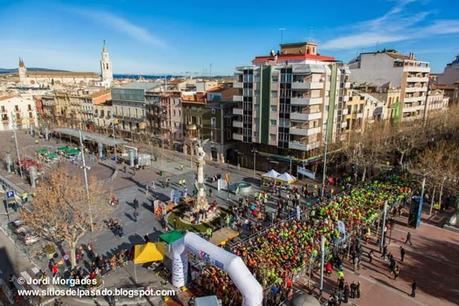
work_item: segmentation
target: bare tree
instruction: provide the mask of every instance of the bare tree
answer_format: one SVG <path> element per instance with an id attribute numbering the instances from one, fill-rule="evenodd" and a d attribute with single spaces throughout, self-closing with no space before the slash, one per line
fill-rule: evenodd
<path id="1" fill-rule="evenodd" d="M 40 236 L 57 244 L 66 243 L 70 251 L 70 256 L 72 267 L 76 266 L 76 258 L 75 253 L 78 242 L 89 231 L 91 227 L 89 214 L 92 214 L 92 220 L 102 220 L 102 217 L 108 213 L 109 207 L 107 194 L 100 183 L 93 177 L 89 177 L 89 200 L 86 194 L 85 188 L 81 177 L 73 176 L 67 173 L 63 167 L 59 167 L 43 179 L 43 181 L 36 190 L 36 195 L 31 204 L 30 210 L 25 209 L 21 210 L 21 216 L 25 223 L 29 226 Z M 100 226 L 100 223 L 95 222 L 93 226 Z"/>

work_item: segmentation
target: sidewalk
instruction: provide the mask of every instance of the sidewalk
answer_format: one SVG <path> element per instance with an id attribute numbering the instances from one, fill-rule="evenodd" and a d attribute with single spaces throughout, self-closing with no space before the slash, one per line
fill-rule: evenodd
<path id="1" fill-rule="evenodd" d="M 368 261 L 366 251 L 363 256 L 363 262 L 359 271 L 353 273 L 353 267 L 345 260 L 345 282 L 359 281 L 361 285 L 361 299 L 350 299 L 349 304 L 376 306 L 397 305 L 459 305 L 459 267 L 457 262 L 459 251 L 459 233 L 450 231 L 424 223 L 417 229 L 405 227 L 407 217 L 396 218 L 396 224 L 393 229 L 388 249 L 394 256 L 401 268 L 399 278 L 394 280 L 385 262 L 381 259 L 378 247 L 374 242 L 364 245 L 364 250 L 373 249 L 374 253 L 372 265 Z M 324 295 L 327 299 L 329 295 L 337 286 L 337 278 L 335 272 L 329 277 L 324 278 Z M 415 279 L 417 285 L 416 298 L 411 297 L 411 283 Z M 403 244 L 408 230 L 411 234 L 413 246 Z M 406 251 L 404 263 L 400 263 L 400 246 L 404 247 Z M 319 281 L 317 273 L 313 278 L 317 285 Z"/>

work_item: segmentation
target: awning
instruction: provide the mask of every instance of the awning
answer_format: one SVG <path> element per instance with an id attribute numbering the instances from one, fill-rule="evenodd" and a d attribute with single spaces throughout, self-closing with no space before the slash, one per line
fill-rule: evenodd
<path id="1" fill-rule="evenodd" d="M 286 172 L 282 174 L 277 177 L 276 180 L 283 181 L 281 182 L 291 183 L 295 181 L 296 179 L 295 177 Z"/>
<path id="2" fill-rule="evenodd" d="M 209 242 L 210 242 L 216 245 L 224 245 L 229 241 L 239 236 L 239 232 L 236 231 L 231 229 L 232 228 L 225 227 L 214 232 L 209 240 Z"/>
<path id="3" fill-rule="evenodd" d="M 157 247 L 154 243 L 148 242 L 148 243 L 140 245 L 135 245 L 134 250 L 134 264 L 140 264 L 152 262 L 159 261 L 163 260 L 164 256 Z"/>
<path id="4" fill-rule="evenodd" d="M 177 240 L 181 239 L 184 235 L 184 233 L 180 231 L 175 230 L 173 231 L 167 232 L 161 235 L 160 234 L 160 239 L 170 245 L 171 244 Z"/>
<path id="5" fill-rule="evenodd" d="M 262 175 L 263 178 L 269 178 L 273 179 L 277 178 L 280 174 L 276 171 L 273 169 L 268 172 Z"/>

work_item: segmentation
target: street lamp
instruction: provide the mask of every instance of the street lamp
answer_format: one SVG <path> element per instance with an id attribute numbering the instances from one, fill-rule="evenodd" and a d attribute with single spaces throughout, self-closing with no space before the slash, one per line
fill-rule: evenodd
<path id="1" fill-rule="evenodd" d="M 250 151 L 254 154 L 253 157 L 253 166 L 254 168 L 253 167 L 254 176 L 256 176 L 256 155 L 258 152 L 255 148 Z"/>
<path id="2" fill-rule="evenodd" d="M 20 177 L 23 178 L 23 174 L 21 165 L 20 160 L 21 162 L 20 155 L 17 138 L 16 129 L 17 127 L 14 113 L 12 111 L 11 116 L 11 117 L 13 121 L 13 131 L 15 144 L 18 161 L 19 171 Z"/>
<path id="3" fill-rule="evenodd" d="M 88 182 L 88 178 L 87 173 L 88 167 L 86 166 L 85 159 L 83 141 L 81 130 L 79 130 L 79 136 L 81 152 L 83 166 L 82 166 L 84 173 L 84 179 L 86 194 L 87 195 L 88 209 L 90 221 L 90 229 L 92 233 L 94 229 L 93 226 L 93 222 L 92 211 L 90 202 L 90 198 Z"/>

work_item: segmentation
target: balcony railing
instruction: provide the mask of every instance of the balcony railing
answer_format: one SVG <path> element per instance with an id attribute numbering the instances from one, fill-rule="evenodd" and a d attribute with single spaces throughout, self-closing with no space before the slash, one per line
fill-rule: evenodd
<path id="1" fill-rule="evenodd" d="M 232 136 L 233 140 L 243 141 L 243 135 L 241 134 L 233 133 Z"/>
<path id="2" fill-rule="evenodd" d="M 320 97 L 313 98 L 307 97 L 292 97 L 291 100 L 291 104 L 294 105 L 317 105 L 322 103 L 322 98 Z"/>
<path id="3" fill-rule="evenodd" d="M 324 85 L 324 83 L 322 82 L 311 82 L 293 81 L 291 87 L 293 90 L 297 89 L 301 90 L 314 89 L 322 89 Z"/>
<path id="4" fill-rule="evenodd" d="M 306 114 L 304 113 L 303 113 L 294 112 L 290 113 L 290 119 L 293 120 L 307 121 L 312 120 L 316 120 L 321 118 L 322 117 L 322 113 L 321 112 L 315 113 Z"/>

